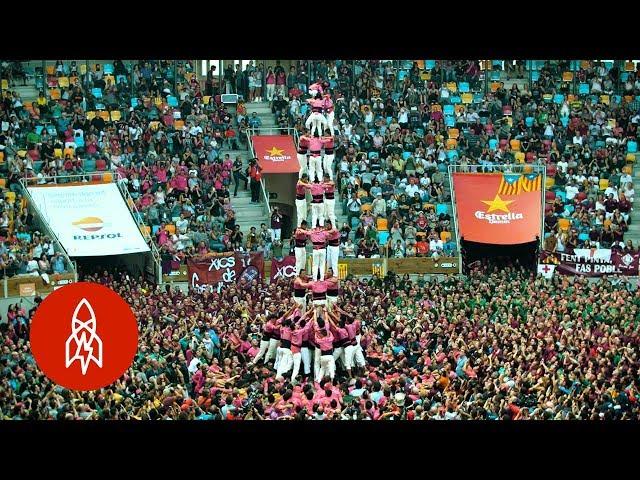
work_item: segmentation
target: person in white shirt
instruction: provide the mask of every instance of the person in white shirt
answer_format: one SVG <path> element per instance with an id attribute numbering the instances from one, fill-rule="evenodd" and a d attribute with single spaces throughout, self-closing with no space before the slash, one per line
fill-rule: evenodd
<path id="1" fill-rule="evenodd" d="M 633 182 L 633 178 L 632 177 L 629 173 L 625 172 L 621 175 L 620 180 L 620 185 L 625 185 L 623 184 Z"/>
<path id="2" fill-rule="evenodd" d="M 604 192 L 605 198 L 608 198 L 609 195 L 613 195 L 614 199 L 617 200 L 618 200 L 618 192 L 616 188 L 614 186 L 610 185 L 609 185 Z"/>
<path id="3" fill-rule="evenodd" d="M 186 234 L 188 228 L 189 222 L 188 220 L 184 218 L 184 214 L 182 212 L 180 215 L 180 219 L 176 221 L 176 227 L 179 233 L 184 234 Z"/>
<path id="4" fill-rule="evenodd" d="M 557 169 L 563 171 L 561 172 L 566 173 L 568 168 L 568 164 L 567 160 L 563 157 L 560 161 L 557 162 Z"/>
<path id="5" fill-rule="evenodd" d="M 633 204 L 635 192 L 632 182 L 627 182 L 624 186 L 623 190 L 622 191 L 627 199 Z"/>
<path id="6" fill-rule="evenodd" d="M 443 243 L 441 239 L 439 238 L 432 238 L 429 243 L 429 247 L 431 252 L 433 252 L 437 250 L 438 249 L 443 249 Z"/>
<path id="7" fill-rule="evenodd" d="M 553 139 L 554 135 L 554 130 L 555 128 L 553 124 L 547 123 L 549 124 L 546 124 L 544 132 L 544 136 L 547 138 Z"/>
<path id="8" fill-rule="evenodd" d="M 577 184 L 582 185 L 583 183 L 587 178 L 584 174 L 584 173 L 580 171 L 576 174 L 573 177 Z"/>
<path id="9" fill-rule="evenodd" d="M 583 145 L 583 137 L 579 134 L 581 133 L 577 133 L 573 138 L 573 144 L 576 145 Z"/>
<path id="10" fill-rule="evenodd" d="M 573 182 L 571 182 L 566 185 L 565 189 L 566 195 L 567 200 L 573 200 L 577 194 L 579 190 L 578 189 Z"/>
<path id="11" fill-rule="evenodd" d="M 414 183 L 409 183 L 405 188 L 405 192 L 408 197 L 412 197 L 416 194 L 414 193 L 419 193 L 419 186 Z"/>

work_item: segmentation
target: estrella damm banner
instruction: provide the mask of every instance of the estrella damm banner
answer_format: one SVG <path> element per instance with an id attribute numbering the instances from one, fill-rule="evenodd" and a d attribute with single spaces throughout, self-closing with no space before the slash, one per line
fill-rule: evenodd
<path id="1" fill-rule="evenodd" d="M 453 179 L 460 236 L 469 241 L 494 244 L 519 244 L 534 241 L 541 235 L 541 205 L 543 192 L 541 175 L 533 173 L 529 174 L 477 173 L 453 173 Z"/>

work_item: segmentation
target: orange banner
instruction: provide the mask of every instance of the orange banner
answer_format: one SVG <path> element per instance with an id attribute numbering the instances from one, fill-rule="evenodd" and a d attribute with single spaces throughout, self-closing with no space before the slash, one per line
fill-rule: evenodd
<path id="1" fill-rule="evenodd" d="M 253 143 L 255 154 L 264 173 L 296 173 L 300 170 L 300 165 L 297 159 L 297 151 L 292 136 L 288 135 L 262 135 L 260 136 L 252 136 L 251 139 Z"/>
<path id="2" fill-rule="evenodd" d="M 453 178 L 459 231 L 464 240 L 482 243 L 510 245 L 531 242 L 541 235 L 542 177 L 537 174 L 501 174 L 454 173 Z"/>

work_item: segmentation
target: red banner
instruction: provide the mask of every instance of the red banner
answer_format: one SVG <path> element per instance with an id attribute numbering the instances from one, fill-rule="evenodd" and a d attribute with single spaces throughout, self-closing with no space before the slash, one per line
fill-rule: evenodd
<path id="1" fill-rule="evenodd" d="M 453 180 L 459 231 L 464 240 L 482 243 L 497 244 L 518 244 L 531 242 L 541 235 L 541 227 L 542 177 L 537 174 L 503 174 L 453 173 Z"/>
<path id="2" fill-rule="evenodd" d="M 226 253 L 215 254 L 194 258 L 187 261 L 189 283 L 197 291 L 215 291 L 220 292 L 223 286 L 231 284 L 245 285 L 257 278 L 262 278 L 264 270 L 264 258 L 262 253 L 256 253 L 224 252 Z"/>
<path id="3" fill-rule="evenodd" d="M 296 276 L 295 261 L 295 256 L 288 256 L 279 261 L 275 258 L 272 260 L 271 267 L 270 282 L 272 282 L 283 279 L 287 279 L 292 278 Z"/>
<path id="4" fill-rule="evenodd" d="M 297 157 L 297 151 L 292 136 L 288 135 L 261 135 L 251 137 L 255 154 L 264 173 L 298 173 L 300 166 Z"/>

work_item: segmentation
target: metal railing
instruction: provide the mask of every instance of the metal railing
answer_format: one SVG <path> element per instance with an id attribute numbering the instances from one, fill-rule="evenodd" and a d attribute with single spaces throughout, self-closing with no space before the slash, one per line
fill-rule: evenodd
<path id="1" fill-rule="evenodd" d="M 121 193 L 125 199 L 134 220 L 140 231 L 147 242 L 150 248 L 156 267 L 160 272 L 161 268 L 161 261 L 159 252 L 150 233 L 147 236 L 147 228 L 149 228 L 142 219 L 142 215 L 137 208 L 134 201 L 125 185 L 124 178 L 117 172 L 117 179 L 116 183 Z"/>

